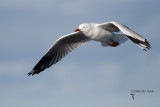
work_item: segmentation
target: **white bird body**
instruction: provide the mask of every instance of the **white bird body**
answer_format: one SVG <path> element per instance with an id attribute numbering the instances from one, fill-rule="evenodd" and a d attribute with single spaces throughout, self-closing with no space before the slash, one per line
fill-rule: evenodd
<path id="1" fill-rule="evenodd" d="M 87 23 L 85 24 L 81 24 L 79 27 L 79 29 L 81 29 L 83 30 L 81 30 L 83 34 L 92 40 L 102 42 L 106 41 L 112 38 L 113 34 L 111 31 L 108 31 L 103 29 L 97 26 L 99 25 L 95 23 Z M 84 30 L 81 28 L 86 27 L 88 27 L 86 28 L 90 30 Z"/>
<path id="2" fill-rule="evenodd" d="M 78 29 L 76 29 L 73 33 L 63 36 L 56 41 L 49 49 L 47 52 L 37 64 L 33 69 L 32 71 L 28 73 L 28 75 L 32 75 L 37 74 L 56 63 L 59 61 L 66 55 L 80 45 L 88 41 L 93 40 L 101 43 L 102 46 L 108 46 L 115 47 L 125 42 L 128 38 L 141 48 L 146 51 L 146 50 L 151 48 L 151 46 L 147 40 L 143 37 L 137 33 L 133 31 L 124 25 L 121 24 L 117 22 L 111 21 L 113 22 L 101 23 L 103 24 L 91 23 L 85 23 L 80 25 Z M 120 31 L 124 34 L 118 34 L 115 32 L 118 32 Z"/>

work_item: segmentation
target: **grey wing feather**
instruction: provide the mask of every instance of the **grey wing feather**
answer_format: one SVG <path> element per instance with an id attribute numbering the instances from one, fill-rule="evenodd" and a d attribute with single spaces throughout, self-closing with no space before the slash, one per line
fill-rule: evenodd
<path id="1" fill-rule="evenodd" d="M 81 33 L 83 32 L 75 32 L 68 35 L 64 36 L 63 36 L 60 38 L 51 46 L 47 52 L 36 65 L 31 72 L 28 73 L 28 75 L 32 75 L 37 74 L 46 69 L 47 68 L 48 68 L 54 64 L 55 64 L 59 61 L 66 55 L 71 51 L 73 50 L 80 45 L 90 40 L 90 39 L 86 37 L 86 36 Z"/>
<path id="2" fill-rule="evenodd" d="M 130 29 L 126 26 L 117 22 L 111 21 L 113 22 L 109 22 L 97 25 L 103 29 L 108 30 L 113 32 L 117 32 L 120 31 L 125 34 L 128 38 L 141 48 L 146 51 L 146 50 L 151 48 L 151 46 L 149 42 L 146 40 L 148 39 L 146 39 L 137 33 Z"/>
<path id="3" fill-rule="evenodd" d="M 113 24 L 109 22 L 104 23 L 98 25 L 98 26 L 103 29 L 108 30 L 112 32 L 119 32 L 120 31 L 118 27 L 117 27 Z"/>

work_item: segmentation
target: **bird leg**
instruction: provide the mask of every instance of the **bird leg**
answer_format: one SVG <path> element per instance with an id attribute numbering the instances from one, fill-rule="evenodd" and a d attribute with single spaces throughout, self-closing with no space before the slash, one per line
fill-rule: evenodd
<path id="1" fill-rule="evenodd" d="M 118 42 L 114 42 L 111 38 L 110 40 L 112 43 L 111 44 L 107 42 L 106 42 L 109 46 L 114 47 L 115 47 L 120 44 Z"/>

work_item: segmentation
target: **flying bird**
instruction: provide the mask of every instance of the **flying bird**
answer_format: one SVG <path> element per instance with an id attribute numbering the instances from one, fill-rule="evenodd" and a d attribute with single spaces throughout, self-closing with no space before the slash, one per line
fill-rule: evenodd
<path id="1" fill-rule="evenodd" d="M 126 26 L 117 22 L 113 21 L 109 22 L 103 23 L 102 24 L 94 23 L 85 23 L 80 25 L 79 28 L 75 30 L 75 32 L 69 34 L 61 37 L 57 40 L 55 42 L 49 49 L 46 53 L 41 59 L 35 66 L 28 74 L 29 75 L 31 75 L 38 74 L 51 66 L 59 61 L 71 51 L 78 47 L 79 46 L 91 40 L 99 42 L 101 42 L 101 45 L 105 47 L 109 46 L 110 47 L 116 47 L 123 43 L 127 40 L 129 39 L 138 46 L 142 49 L 146 51 L 150 49 L 151 47 L 151 46 L 147 40 L 148 39 L 146 39 L 137 33 L 130 29 Z M 118 33 L 120 31 L 123 33 Z"/>

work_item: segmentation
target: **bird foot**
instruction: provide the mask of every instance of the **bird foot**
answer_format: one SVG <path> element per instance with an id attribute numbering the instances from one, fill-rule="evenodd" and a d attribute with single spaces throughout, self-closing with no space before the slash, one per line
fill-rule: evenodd
<path id="1" fill-rule="evenodd" d="M 107 42 L 106 42 L 109 46 L 114 47 L 115 47 L 120 44 L 118 42 L 114 42 L 111 38 L 110 41 L 113 43 L 111 44 Z"/>

